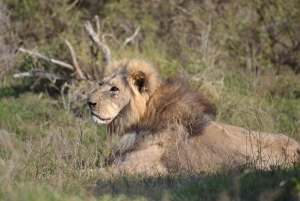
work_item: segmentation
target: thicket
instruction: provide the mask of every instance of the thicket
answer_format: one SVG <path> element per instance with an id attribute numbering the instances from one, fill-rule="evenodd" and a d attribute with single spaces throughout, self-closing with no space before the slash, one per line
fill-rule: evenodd
<path id="1" fill-rule="evenodd" d="M 72 63 L 72 58 L 65 40 L 69 40 L 74 49 L 79 65 L 84 74 L 89 80 L 98 81 L 102 75 L 103 64 L 101 51 L 94 47 L 84 28 L 83 22 L 93 21 L 95 15 L 99 15 L 102 39 L 112 52 L 112 60 L 127 58 L 141 58 L 152 62 L 166 77 L 178 72 L 186 77 L 195 88 L 199 87 L 205 91 L 219 111 L 216 119 L 238 125 L 246 125 L 239 120 L 241 116 L 229 109 L 238 104 L 231 98 L 232 94 L 242 101 L 238 105 L 262 106 L 262 110 L 271 115 L 270 116 L 278 125 L 268 130 L 278 130 L 295 134 L 294 126 L 299 124 L 298 112 L 289 110 L 293 107 L 298 107 L 296 101 L 300 96 L 299 82 L 300 58 L 300 3 L 296 0 L 287 1 L 279 0 L 233 1 L 196 1 L 192 0 L 168 1 L 129 1 L 125 0 L 113 1 L 62 1 L 4 0 L 1 19 L 5 21 L 2 30 L 2 51 L 11 58 L 16 58 L 8 64 L 9 59 L 0 64 L 3 73 L 9 69 L 13 72 L 49 72 L 64 76 L 74 76 L 74 72 L 30 55 L 19 52 L 17 48 L 22 47 L 68 63 Z M 40 77 L 31 87 L 31 89 L 43 90 L 47 89 L 49 93 L 60 94 L 66 93 L 68 87 L 62 88 L 64 82 Z M 73 88 L 70 92 L 69 97 L 74 97 L 69 106 L 63 106 L 78 111 L 78 102 L 82 102 L 86 96 L 81 94 L 85 89 L 81 84 L 71 79 L 66 86 L 72 84 Z M 137 27 L 141 27 L 138 33 L 128 44 L 124 45 L 125 39 L 133 35 Z M 284 116 L 276 116 L 278 112 L 272 109 L 283 107 Z M 249 96 L 260 98 L 249 103 Z M 78 86 L 83 87 L 80 92 L 76 91 Z M 251 112 L 246 108 L 242 108 L 246 112 Z M 253 128 L 258 129 L 258 125 Z"/>
<path id="2" fill-rule="evenodd" d="M 277 73 L 289 69 L 299 74 L 299 43 L 300 39 L 299 32 L 300 5 L 299 1 L 266 0 L 246 1 L 202 1 L 186 0 L 176 1 L 128 1 L 124 0 L 116 1 L 74 1 L 75 5 L 68 1 L 58 1 L 4 0 L 4 5 L 9 12 L 3 16 L 11 21 L 8 25 L 10 34 L 14 34 L 14 41 L 8 37 L 10 43 L 14 42 L 18 47 L 23 46 L 30 48 L 38 47 L 40 51 L 53 57 L 67 61 L 70 56 L 64 43 L 64 39 L 70 40 L 73 44 L 86 72 L 89 73 L 91 62 L 89 55 L 89 40 L 84 33 L 82 23 L 86 20 L 91 20 L 95 15 L 99 15 L 101 22 L 101 29 L 106 33 L 111 34 L 107 40 L 108 45 L 114 52 L 115 58 L 123 57 L 123 54 L 119 52 L 120 44 L 125 38 L 133 34 L 136 27 L 141 26 L 141 30 L 133 45 L 126 48 L 125 53 L 135 50 L 134 55 L 138 53 L 144 55 L 157 55 L 157 52 L 150 52 L 146 49 L 157 49 L 164 52 L 164 57 L 170 61 L 175 60 L 179 67 L 192 70 L 214 66 L 228 69 L 237 68 L 246 69 L 250 72 L 261 72 L 271 68 Z"/>

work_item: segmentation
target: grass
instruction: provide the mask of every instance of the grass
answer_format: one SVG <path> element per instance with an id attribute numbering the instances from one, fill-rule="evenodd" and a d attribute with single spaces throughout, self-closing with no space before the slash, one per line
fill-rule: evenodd
<path id="1" fill-rule="evenodd" d="M 270 170 L 253 170 L 246 167 L 234 170 L 225 169 L 218 172 L 198 172 L 191 174 L 180 173 L 176 174 L 151 176 L 143 175 L 130 175 L 123 173 L 111 175 L 103 167 L 104 160 L 112 146 L 110 138 L 103 127 L 90 123 L 87 108 L 82 102 L 82 114 L 76 116 L 73 112 L 64 110 L 61 101 L 54 99 L 44 92 L 35 93 L 27 90 L 32 82 L 17 81 L 7 78 L 6 83 L 0 87 L 3 95 L 0 99 L 0 123 L 1 127 L 0 150 L 0 180 L 2 184 L 0 188 L 0 200 L 139 200 L 299 200 L 300 167 L 296 166 L 289 169 L 283 169 L 276 167 Z M 232 121 L 239 118 L 243 125 L 253 126 L 252 122 L 257 121 L 256 125 L 262 125 L 264 129 L 268 126 L 274 126 L 274 119 L 270 117 L 268 112 L 261 112 L 247 107 L 241 106 L 231 110 Z M 266 110 L 275 110 L 277 105 L 282 101 L 282 108 L 292 108 L 289 104 L 284 104 L 289 98 L 273 98 L 272 103 Z M 247 98 L 252 91 L 245 90 L 241 92 L 234 90 L 235 96 Z M 236 85 L 225 80 L 226 85 Z M 291 103 L 297 104 L 296 99 L 291 99 Z M 269 131 L 278 129 L 273 127 Z M 229 98 L 229 94 L 223 98 Z"/>
<path id="2" fill-rule="evenodd" d="M 152 62 L 161 73 L 164 78 L 174 74 L 184 76 L 191 86 L 204 92 L 217 109 L 215 120 L 255 130 L 280 133 L 285 133 L 300 142 L 300 103 L 299 50 L 299 1 L 293 0 L 288 2 L 273 0 L 267 4 L 262 1 L 249 2 L 243 1 L 152 1 L 146 2 L 121 0 L 117 1 L 79 1 L 72 8 L 69 1 L 63 1 L 3 0 L 0 7 L 0 159 L 0 200 L 146 200 L 300 200 L 300 164 L 290 168 L 273 167 L 269 170 L 259 170 L 243 167 L 233 170 L 224 169 L 217 172 L 198 172 L 187 174 L 182 173 L 152 176 L 142 175 L 129 175 L 125 173 L 111 174 L 103 166 L 104 160 L 112 146 L 111 136 L 107 135 L 105 128 L 90 123 L 87 108 L 84 101 L 77 101 L 75 93 L 72 98 L 65 95 L 66 105 L 62 96 L 46 78 L 37 83 L 35 78 L 13 79 L 12 73 L 34 70 L 65 74 L 69 73 L 59 67 L 47 62 L 14 51 L 19 45 L 29 49 L 35 49 L 45 55 L 67 62 L 71 62 L 70 54 L 64 42 L 67 38 L 73 46 L 80 66 L 84 73 L 96 81 L 95 68 L 101 67 L 101 54 L 92 55 L 90 50 L 91 42 L 87 36 L 82 25 L 84 21 L 98 14 L 101 22 L 101 32 L 115 36 L 115 41 L 107 36 L 106 43 L 111 48 L 113 59 L 132 58 L 141 58 Z M 119 46 L 140 25 L 141 29 L 136 39 L 122 50 Z M 70 83 L 80 89 L 91 90 L 83 83 Z"/>

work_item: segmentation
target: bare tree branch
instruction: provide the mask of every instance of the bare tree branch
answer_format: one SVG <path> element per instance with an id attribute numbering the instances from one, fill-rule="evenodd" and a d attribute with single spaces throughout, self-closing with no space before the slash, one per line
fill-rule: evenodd
<path id="1" fill-rule="evenodd" d="M 98 38 L 100 35 L 100 30 L 101 32 L 100 28 L 100 24 L 98 15 L 94 15 L 96 16 L 94 17 L 96 22 L 95 21 L 96 25 L 96 30 L 97 32 L 96 31 Z"/>
<path id="2" fill-rule="evenodd" d="M 45 60 L 58 65 L 63 66 L 61 67 L 67 68 L 71 70 L 74 70 L 74 67 L 71 65 L 67 63 L 54 59 L 51 58 L 36 52 L 31 51 L 23 48 L 18 48 L 19 51 L 25 53 L 30 54 L 28 55 L 33 55 L 37 57 Z"/>
<path id="3" fill-rule="evenodd" d="M 67 12 L 73 8 L 78 2 L 80 0 L 76 0 L 66 9 L 66 13 Z"/>
<path id="4" fill-rule="evenodd" d="M 129 27 L 126 22 L 122 22 L 121 24 L 120 22 L 120 25 L 125 31 L 128 35 L 132 33 L 131 29 Z"/>
<path id="5" fill-rule="evenodd" d="M 94 30 L 90 22 L 88 21 L 84 23 L 84 25 L 85 29 L 89 35 L 89 36 L 98 49 L 102 51 L 103 55 L 103 62 L 105 63 L 105 67 L 111 60 L 111 53 L 109 48 L 103 42 L 99 40 L 99 38 L 97 34 Z"/>
<path id="6" fill-rule="evenodd" d="M 25 73 L 20 73 L 14 74 L 14 78 L 27 77 L 45 77 L 61 80 L 69 80 L 70 78 L 68 77 L 57 75 L 49 73 L 37 72 L 23 72 Z"/>
<path id="7" fill-rule="evenodd" d="M 71 53 L 72 59 L 73 64 L 76 70 L 76 72 L 80 78 L 81 79 L 86 79 L 81 70 L 77 61 L 76 57 L 75 52 L 72 46 L 69 42 L 68 40 L 65 40 L 66 43 L 69 48 Z"/>
<path id="8" fill-rule="evenodd" d="M 133 40 L 134 40 L 134 38 L 138 35 L 140 28 L 140 26 L 138 26 L 138 27 L 135 31 L 133 35 L 125 39 L 124 44 L 123 42 L 122 48 L 124 48 L 127 44 Z"/>

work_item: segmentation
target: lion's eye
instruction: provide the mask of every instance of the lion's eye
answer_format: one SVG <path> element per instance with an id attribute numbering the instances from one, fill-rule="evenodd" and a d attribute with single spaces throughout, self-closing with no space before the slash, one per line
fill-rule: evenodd
<path id="1" fill-rule="evenodd" d="M 102 86 L 103 84 L 103 82 L 101 82 L 100 81 L 99 86 Z"/>
<path id="2" fill-rule="evenodd" d="M 109 90 L 115 92 L 120 90 L 116 87 L 113 87 Z"/>

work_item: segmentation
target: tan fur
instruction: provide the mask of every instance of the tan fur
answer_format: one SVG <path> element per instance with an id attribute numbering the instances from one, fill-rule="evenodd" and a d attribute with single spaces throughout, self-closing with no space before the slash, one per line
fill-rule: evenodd
<path id="1" fill-rule="evenodd" d="M 120 137 L 107 161 L 107 165 L 130 171 L 145 171 L 151 174 L 157 172 L 164 173 L 172 171 L 185 171 L 214 170 L 224 167 L 234 167 L 249 164 L 261 168 L 267 168 L 273 165 L 291 165 L 298 157 L 300 148 L 296 141 L 284 135 L 250 131 L 245 129 L 210 121 L 209 115 L 214 110 L 201 93 L 193 90 L 180 78 L 169 78 L 163 83 L 154 68 L 148 62 L 137 60 L 125 60 L 112 64 L 108 69 L 108 74 L 101 83 L 100 89 L 93 93 L 88 100 L 92 120 L 98 123 L 106 124 L 109 132 L 120 135 Z"/>

